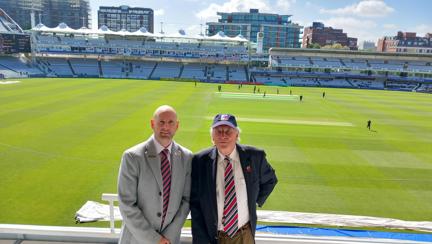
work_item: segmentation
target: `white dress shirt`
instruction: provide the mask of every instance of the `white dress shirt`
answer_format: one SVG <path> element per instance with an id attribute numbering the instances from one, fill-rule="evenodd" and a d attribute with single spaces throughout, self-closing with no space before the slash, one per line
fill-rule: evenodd
<path id="1" fill-rule="evenodd" d="M 156 148 L 156 152 L 157 152 L 159 156 L 160 154 L 165 148 L 166 147 L 164 147 L 158 142 L 154 136 L 155 135 L 151 135 L 153 136 L 153 140 Z M 172 146 L 172 142 L 171 142 L 166 149 L 168 149 L 168 151 L 169 151 L 167 156 L 169 161 L 171 164 L 171 159 L 170 155 L 171 155 Z M 170 163 L 170 167 L 171 167 L 171 165 Z"/>
<path id="2" fill-rule="evenodd" d="M 247 192 L 245 180 L 241 165 L 239 156 L 236 147 L 231 154 L 227 155 L 230 159 L 233 165 L 235 186 L 237 200 L 238 216 L 238 228 L 239 228 L 246 224 L 249 220 L 249 214 L 247 196 Z M 217 199 L 218 219 L 218 230 L 223 230 L 223 221 L 222 223 L 225 195 L 225 182 L 224 175 L 226 164 L 224 160 L 225 156 L 218 151 L 217 171 L 216 180 L 216 195 Z"/>

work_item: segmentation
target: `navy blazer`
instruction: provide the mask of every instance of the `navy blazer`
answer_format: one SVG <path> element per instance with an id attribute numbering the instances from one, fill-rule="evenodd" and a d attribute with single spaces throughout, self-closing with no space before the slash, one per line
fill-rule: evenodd
<path id="1" fill-rule="evenodd" d="M 190 203 L 192 222 L 192 235 L 194 244 L 204 244 L 208 243 L 217 244 L 218 233 L 218 221 L 216 191 L 216 181 L 217 159 L 218 155 L 216 147 L 212 147 L 195 154 L 192 160 L 192 175 Z M 266 155 L 264 151 L 253 147 L 238 144 L 236 145 L 244 175 L 247 191 L 250 222 L 253 235 L 255 236 L 256 222 L 257 222 L 256 205 L 261 207 L 274 188 L 277 182 L 277 178 L 273 169 L 266 159 Z"/>

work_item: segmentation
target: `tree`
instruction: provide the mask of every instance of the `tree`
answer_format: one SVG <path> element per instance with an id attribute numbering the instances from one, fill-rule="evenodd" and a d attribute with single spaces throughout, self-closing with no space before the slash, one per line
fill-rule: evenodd
<path id="1" fill-rule="evenodd" d="M 345 50 L 349 50 L 349 47 L 341 45 L 340 43 L 335 43 L 331 45 L 326 45 L 321 48 L 324 49 L 334 49 Z"/>
<path id="2" fill-rule="evenodd" d="M 308 48 L 315 49 L 319 49 L 322 47 L 317 43 L 310 43 L 312 44 L 308 44 L 307 47 Z"/>

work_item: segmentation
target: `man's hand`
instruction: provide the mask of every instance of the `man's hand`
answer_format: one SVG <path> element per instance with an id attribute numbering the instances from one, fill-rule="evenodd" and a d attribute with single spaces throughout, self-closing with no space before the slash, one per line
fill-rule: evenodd
<path id="1" fill-rule="evenodd" d="M 170 244 L 170 241 L 164 237 L 162 236 L 159 242 L 159 244 Z"/>

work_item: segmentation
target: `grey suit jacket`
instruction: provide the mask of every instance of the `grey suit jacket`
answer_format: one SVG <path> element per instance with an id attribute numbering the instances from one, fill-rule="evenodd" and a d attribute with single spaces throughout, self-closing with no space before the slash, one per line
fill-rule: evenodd
<path id="1" fill-rule="evenodd" d="M 180 243 L 180 237 L 181 229 L 189 212 L 190 185 L 191 175 L 191 163 L 192 155 L 191 151 L 173 142 L 170 159 L 172 170 L 171 188 L 169 204 L 164 223 L 161 229 L 162 210 L 163 200 L 162 194 L 163 189 L 160 165 L 160 158 L 156 150 L 153 137 L 150 137 L 148 140 L 133 147 L 125 151 L 122 157 L 118 181 L 118 190 L 120 211 L 123 218 L 123 226 L 120 236 L 119 243 L 126 244 L 132 243 L 151 244 L 158 243 L 162 235 L 169 239 L 172 244 L 176 244 Z"/>

